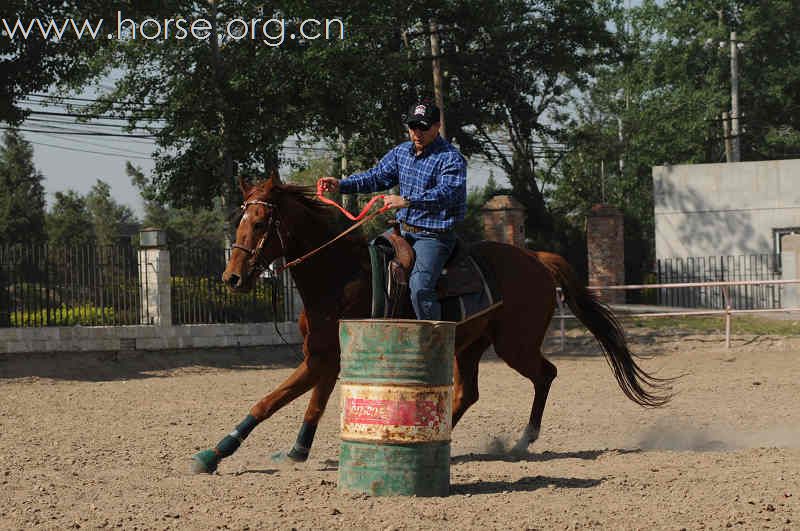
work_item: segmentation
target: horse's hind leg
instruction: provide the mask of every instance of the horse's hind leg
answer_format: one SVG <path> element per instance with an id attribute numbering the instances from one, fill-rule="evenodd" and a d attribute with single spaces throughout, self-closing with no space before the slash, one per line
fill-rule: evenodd
<path id="1" fill-rule="evenodd" d="M 453 408 L 452 415 L 452 427 L 454 427 L 470 406 L 477 402 L 479 396 L 478 391 L 478 372 L 479 362 L 483 354 L 490 344 L 489 337 L 481 336 L 471 344 L 456 354 L 454 372 Z"/>
<path id="2" fill-rule="evenodd" d="M 501 336 L 494 342 L 496 354 L 511 367 L 534 384 L 534 399 L 528 423 L 523 431 L 522 436 L 512 448 L 512 452 L 523 452 L 538 438 L 541 428 L 542 417 L 551 385 L 557 374 L 557 369 L 553 364 L 542 356 L 539 347 L 531 347 L 525 348 L 511 343 Z"/>
<path id="3" fill-rule="evenodd" d="M 539 353 L 535 358 L 535 362 L 531 364 L 535 366 L 538 361 L 538 368 L 534 371 L 527 370 L 527 366 L 524 370 L 516 369 L 522 374 L 533 382 L 534 388 L 534 399 L 528 425 L 526 426 L 520 439 L 513 448 L 513 451 L 519 452 L 523 451 L 538 438 L 541 428 L 542 419 L 550 387 L 557 374 L 557 369 L 550 361 L 546 359 Z"/>

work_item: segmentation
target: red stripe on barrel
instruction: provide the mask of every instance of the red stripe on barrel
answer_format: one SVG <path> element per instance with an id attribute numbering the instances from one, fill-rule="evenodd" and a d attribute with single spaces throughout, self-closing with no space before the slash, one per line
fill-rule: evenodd
<path id="1" fill-rule="evenodd" d="M 345 422 L 348 423 L 401 426 L 433 426 L 441 423 L 445 412 L 440 409 L 435 402 L 428 400 L 409 401 L 397 400 L 373 400 L 361 398 L 347 398 L 345 402 Z"/>

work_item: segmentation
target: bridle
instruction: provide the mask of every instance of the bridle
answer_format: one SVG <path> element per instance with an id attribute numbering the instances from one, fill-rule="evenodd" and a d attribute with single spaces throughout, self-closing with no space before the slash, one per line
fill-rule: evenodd
<path id="1" fill-rule="evenodd" d="M 266 231 L 253 249 L 249 248 L 243 245 L 236 243 L 232 243 L 231 247 L 242 250 L 250 255 L 250 260 L 252 264 L 254 272 L 260 273 L 266 270 L 269 264 L 263 264 L 261 252 L 262 253 L 264 245 L 268 242 L 273 230 L 277 235 L 284 253 L 286 250 L 282 236 L 280 232 L 280 221 L 277 215 L 277 207 L 274 203 L 258 200 L 246 200 L 241 206 L 242 215 L 239 224 L 244 220 L 244 216 L 248 207 L 252 205 L 262 205 L 268 208 L 269 214 Z"/>
<path id="2" fill-rule="evenodd" d="M 255 248 L 251 249 L 237 243 L 232 243 L 232 248 L 237 248 L 249 254 L 253 269 L 253 273 L 259 273 L 265 271 L 269 265 L 261 262 L 261 253 L 264 246 L 268 241 L 273 231 L 277 234 L 285 257 L 286 249 L 284 240 L 280 230 L 280 221 L 277 215 L 277 206 L 273 203 L 257 200 L 246 200 L 241 206 L 243 216 L 239 223 L 244 220 L 244 214 L 249 206 L 258 204 L 266 206 L 270 213 L 267 229 Z M 378 215 L 388 210 L 388 206 L 385 205 L 378 210 L 368 215 L 367 213 L 374 203 L 385 196 L 376 196 L 369 202 L 358 216 L 353 216 L 346 212 L 342 207 L 323 197 L 318 182 L 318 197 L 326 203 L 333 204 L 347 214 L 349 218 L 358 221 L 335 237 L 300 257 L 289 262 L 278 268 L 273 274 L 277 275 L 288 269 L 298 265 L 334 243 Z"/>

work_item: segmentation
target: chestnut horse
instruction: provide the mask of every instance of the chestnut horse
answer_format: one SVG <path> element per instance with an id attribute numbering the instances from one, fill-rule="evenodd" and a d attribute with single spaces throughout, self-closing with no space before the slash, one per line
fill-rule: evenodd
<path id="1" fill-rule="evenodd" d="M 471 248 L 491 269 L 504 304 L 481 316 L 457 324 L 456 336 L 452 427 L 478 399 L 478 372 L 480 359 L 490 344 L 501 359 L 533 383 L 534 393 L 530 417 L 517 448 L 521 450 L 537 439 L 550 386 L 557 373 L 555 365 L 543 357 L 540 349 L 556 305 L 556 286 L 561 286 L 566 302 L 576 316 L 594 334 L 625 396 L 643 406 L 661 406 L 671 398 L 665 389 L 667 381 L 651 376 L 637 365 L 626 343 L 624 332 L 610 310 L 579 282 L 569 264 L 556 254 L 527 251 L 504 243 L 479 242 Z M 294 461 L 306 461 L 319 422 L 335 385 L 340 366 L 338 320 L 348 318 L 369 318 L 371 306 L 370 260 L 366 239 L 357 229 L 290 270 L 305 307 L 298 322 L 303 338 L 304 359 L 286 381 L 253 405 L 247 417 L 214 448 L 194 455 L 194 472 L 213 472 L 222 458 L 230 456 L 255 426 L 307 391 L 313 390 L 296 443 L 286 455 Z M 232 292 L 250 291 L 261 272 L 276 259 L 283 257 L 288 261 L 306 254 L 339 235 L 341 225 L 333 216 L 336 211 L 318 201 L 310 188 L 282 184 L 275 175 L 255 186 L 240 181 L 244 202 L 233 249 L 222 279 Z"/>

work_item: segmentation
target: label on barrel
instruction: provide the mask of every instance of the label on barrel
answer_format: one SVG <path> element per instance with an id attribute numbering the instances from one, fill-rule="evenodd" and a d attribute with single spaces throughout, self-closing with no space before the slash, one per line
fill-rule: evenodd
<path id="1" fill-rule="evenodd" d="M 451 402 L 451 386 L 439 387 L 407 387 L 343 384 L 342 389 L 342 439 L 371 440 L 401 443 L 439 441 L 450 441 L 452 407 Z"/>

